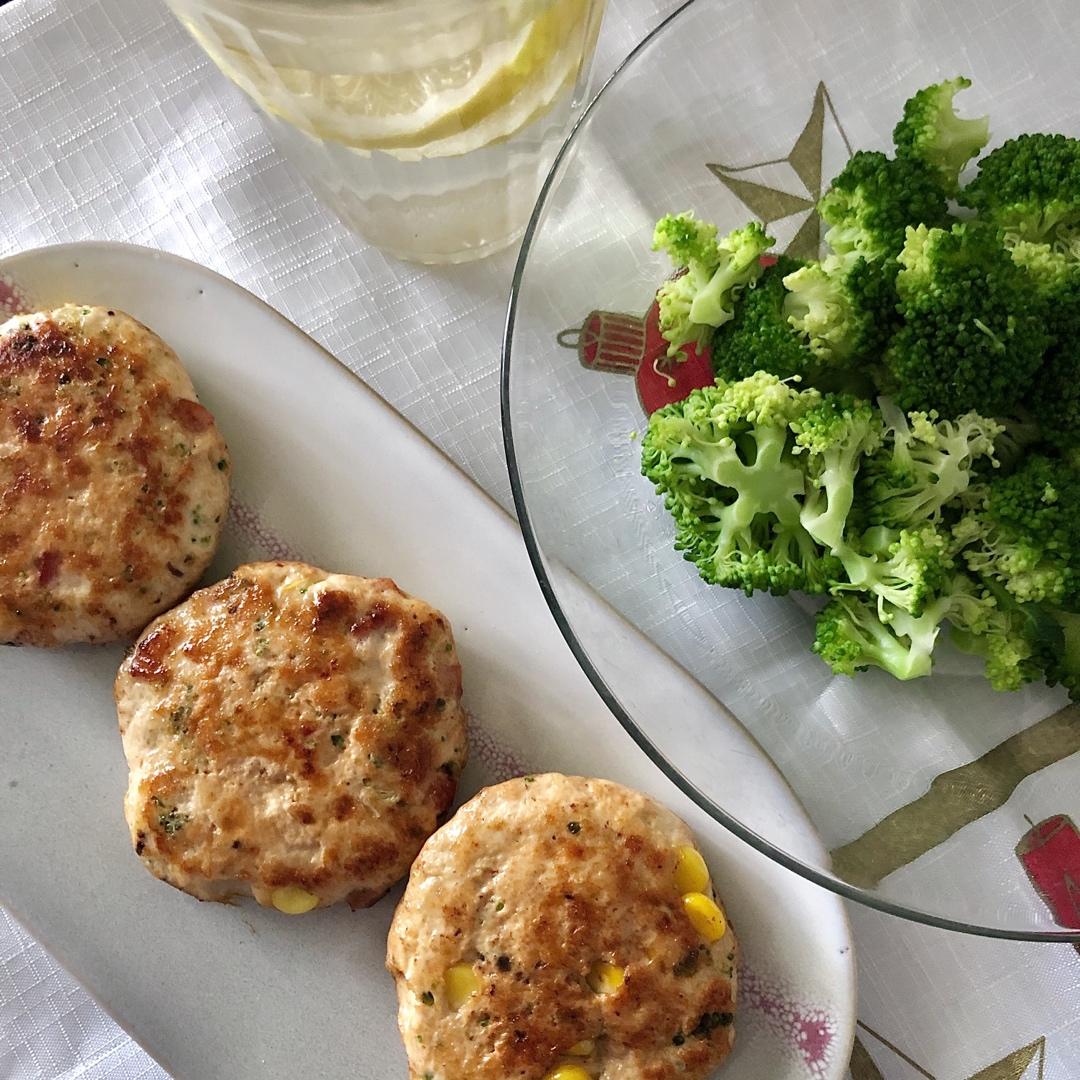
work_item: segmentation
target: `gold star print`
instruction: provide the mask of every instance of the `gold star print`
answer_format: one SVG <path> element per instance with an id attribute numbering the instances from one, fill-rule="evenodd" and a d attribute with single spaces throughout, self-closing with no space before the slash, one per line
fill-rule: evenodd
<path id="1" fill-rule="evenodd" d="M 852 149 L 834 108 L 826 86 L 822 81 L 817 86 L 809 118 L 788 155 L 783 158 L 737 166 L 709 162 L 707 167 L 765 226 L 803 212 L 807 215 L 786 249 L 786 254 L 796 258 L 810 259 L 818 257 L 820 224 L 816 205 L 822 193 L 822 165 L 826 108 L 834 122 L 849 156 Z M 737 175 L 780 163 L 788 163 L 806 188 L 806 196 L 796 194 L 745 179 Z"/>
<path id="2" fill-rule="evenodd" d="M 971 1075 L 967 1080 L 1043 1080 L 1046 1060 L 1046 1037 L 1042 1036 Z M 913 1079 L 936 1080 L 935 1076 L 882 1036 L 868 1027 L 860 1021 L 858 1026 L 894 1055 L 904 1066 L 898 1066 L 897 1076 L 909 1077 Z M 860 1039 L 856 1038 L 850 1063 L 851 1080 L 884 1080 L 884 1076 Z"/>

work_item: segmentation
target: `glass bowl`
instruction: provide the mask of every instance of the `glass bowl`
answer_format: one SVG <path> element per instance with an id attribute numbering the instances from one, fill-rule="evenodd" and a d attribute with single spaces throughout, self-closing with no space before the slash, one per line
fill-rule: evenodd
<path id="1" fill-rule="evenodd" d="M 978 662 L 942 645 L 933 677 L 905 683 L 873 670 L 853 679 L 834 676 L 811 651 L 812 607 L 804 601 L 710 588 L 672 548 L 673 525 L 640 469 L 640 433 L 647 422 L 634 369 L 647 364 L 656 333 L 644 316 L 668 266 L 649 249 L 653 224 L 663 213 L 689 209 L 727 229 L 759 217 L 790 253 L 815 254 L 820 242 L 815 200 L 853 148 L 885 148 L 904 101 L 916 88 L 962 72 L 975 80 L 957 104 L 967 116 L 990 112 L 994 144 L 1023 130 L 1077 131 L 1069 93 L 1054 93 L 1055 72 L 1071 72 L 1080 14 L 1072 2 L 1011 8 L 987 22 L 977 0 L 943 5 L 877 5 L 860 21 L 848 2 L 691 0 L 653 31 L 616 71 L 571 133 L 547 179 L 522 245 L 509 306 L 501 375 L 504 435 L 516 507 L 540 585 L 573 652 L 616 716 L 658 766 L 717 820 L 776 861 L 844 896 L 914 920 L 972 933 L 1032 940 L 1080 940 L 1080 714 L 1060 692 L 1041 687 L 999 695 L 984 682 Z M 819 829 L 830 858 L 818 862 L 784 848 L 768 813 L 736 818 L 725 810 L 725 779 L 739 763 L 716 760 L 706 723 L 689 734 L 654 685 L 663 674 L 623 662 L 619 643 L 593 629 L 588 612 L 597 595 L 654 642 L 741 722 L 783 773 Z"/>

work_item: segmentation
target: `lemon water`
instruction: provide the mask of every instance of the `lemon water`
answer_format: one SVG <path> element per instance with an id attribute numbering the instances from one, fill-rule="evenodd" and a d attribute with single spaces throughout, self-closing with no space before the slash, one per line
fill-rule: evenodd
<path id="1" fill-rule="evenodd" d="M 267 112 L 276 142 L 347 224 L 380 248 L 421 262 L 455 262 L 480 257 L 515 240 L 525 225 L 542 178 L 584 89 L 605 0 L 246 0 L 168 0 L 176 13 L 220 68 Z"/>

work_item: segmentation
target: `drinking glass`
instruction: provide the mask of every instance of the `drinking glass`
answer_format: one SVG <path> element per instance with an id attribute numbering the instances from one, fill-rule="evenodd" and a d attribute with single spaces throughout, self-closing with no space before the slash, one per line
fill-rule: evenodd
<path id="1" fill-rule="evenodd" d="M 274 141 L 344 222 L 373 244 L 399 257 L 426 263 L 453 263 L 478 258 L 511 244 L 522 232 L 542 179 L 586 89 L 605 0 L 168 0 L 170 7 L 218 66 L 264 110 Z"/>

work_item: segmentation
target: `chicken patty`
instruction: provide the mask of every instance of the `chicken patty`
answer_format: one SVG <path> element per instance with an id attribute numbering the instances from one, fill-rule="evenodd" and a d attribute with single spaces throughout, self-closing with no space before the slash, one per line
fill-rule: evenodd
<path id="1" fill-rule="evenodd" d="M 389 933 L 387 965 L 398 985 L 399 1021 L 413 1080 L 693 1080 L 705 1077 L 729 1054 L 734 1038 L 737 944 L 688 827 L 677 817 L 646 796 L 608 781 L 550 774 L 515 779 L 480 792 L 426 843 L 415 863 Z"/>
<path id="2" fill-rule="evenodd" d="M 197 400 L 192 383 L 174 352 L 157 335 L 123 312 L 69 304 L 50 312 L 16 316 L 0 326 L 0 643 L 52 646 L 75 642 L 102 642 L 130 636 L 193 587 L 213 557 L 229 502 L 229 456 L 211 413 Z"/>
<path id="3" fill-rule="evenodd" d="M 150 625 L 120 668 L 115 688 L 120 727 L 130 775 L 124 810 L 136 852 L 151 873 L 203 900 L 224 900 L 251 893 L 259 903 L 293 914 L 346 899 L 353 907 L 371 905 L 399 880 L 451 804 L 466 756 L 466 716 L 461 703 L 461 674 L 450 625 L 438 611 L 401 591 L 392 581 L 331 574 L 303 563 L 271 562 L 240 566 L 230 577 L 200 591 Z"/>

